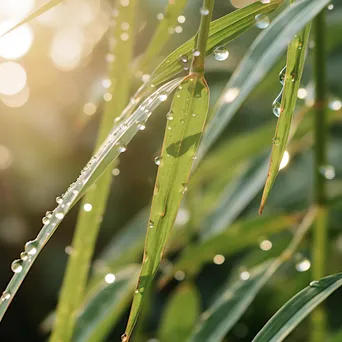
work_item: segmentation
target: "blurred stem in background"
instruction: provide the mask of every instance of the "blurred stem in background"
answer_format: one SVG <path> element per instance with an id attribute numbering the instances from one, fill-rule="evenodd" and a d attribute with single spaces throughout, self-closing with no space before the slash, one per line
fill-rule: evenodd
<path id="1" fill-rule="evenodd" d="M 327 132 L 326 109 L 327 101 L 326 66 L 326 34 L 325 9 L 314 20 L 315 45 L 314 62 L 314 77 L 316 86 L 315 91 L 315 145 L 314 152 L 315 156 L 314 175 L 314 199 L 318 209 L 314 230 L 312 252 L 313 265 L 312 270 L 313 279 L 319 279 L 325 276 L 326 253 L 327 239 L 327 213 L 326 198 L 325 169 L 327 165 Z M 318 342 L 327 340 L 326 331 L 326 313 L 322 305 L 312 313 L 312 329 L 311 342 Z"/>
<path id="2" fill-rule="evenodd" d="M 111 165 L 90 189 L 81 202 L 78 218 L 72 245 L 72 251 L 68 262 L 57 309 L 56 320 L 50 341 L 61 341 L 66 342 L 71 341 L 79 309 L 83 300 L 89 269 L 93 254 L 96 241 L 110 190 L 113 165 Z M 128 101 L 131 88 L 131 77 L 130 67 L 133 53 L 135 13 L 139 1 L 131 0 L 129 6 L 119 6 L 113 13 L 114 21 L 110 31 L 109 44 L 115 39 L 114 51 L 110 51 L 113 57 L 109 63 L 109 88 L 108 93 L 111 98 L 105 103 L 103 116 L 100 123 L 99 132 L 95 148 L 95 152 L 103 142 L 113 125 L 113 120 L 118 117 Z M 125 31 L 122 31 L 122 23 L 125 23 Z"/>

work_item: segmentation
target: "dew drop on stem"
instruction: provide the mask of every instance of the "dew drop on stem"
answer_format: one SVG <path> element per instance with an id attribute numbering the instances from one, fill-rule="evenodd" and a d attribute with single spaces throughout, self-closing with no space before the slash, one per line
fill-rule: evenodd
<path id="1" fill-rule="evenodd" d="M 23 267 L 23 260 L 19 259 L 15 260 L 14 260 L 11 265 L 11 270 L 15 273 L 20 273 L 22 271 Z"/>
<path id="2" fill-rule="evenodd" d="M 28 241 L 25 245 L 25 251 L 29 256 L 33 256 L 33 255 L 37 254 L 38 242 L 37 240 L 32 240 L 34 241 Z"/>

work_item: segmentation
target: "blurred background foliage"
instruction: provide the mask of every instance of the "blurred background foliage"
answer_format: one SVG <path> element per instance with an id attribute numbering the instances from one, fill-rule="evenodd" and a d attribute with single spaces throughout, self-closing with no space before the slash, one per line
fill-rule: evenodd
<path id="1" fill-rule="evenodd" d="M 109 0 L 69 0 L 0 40 L 0 245 L 1 249 L 0 272 L 0 286 L 4 289 L 11 275 L 10 264 L 24 243 L 38 234 L 44 212 L 55 207 L 55 199 L 78 174 L 91 156 L 104 101 L 109 101 L 107 63 L 112 57 L 108 52 L 111 41 L 106 33 L 111 23 L 111 4 Z M 232 197 L 223 210 L 235 203 L 237 193 L 243 201 L 232 215 L 231 221 L 256 218 L 262 188 L 266 173 L 263 162 L 270 152 L 272 136 L 276 123 L 271 104 L 280 91 L 278 74 L 284 63 L 285 55 L 243 105 L 212 150 L 223 150 L 222 155 L 216 159 L 209 153 L 203 164 L 204 171 L 190 182 L 189 191 L 174 228 L 189 227 L 171 241 L 171 251 L 162 266 L 166 268 L 180 255 L 179 250 L 192 236 L 191 229 L 205 232 L 210 224 L 210 212 L 222 203 L 222 198 Z M 278 255 L 291 238 L 291 229 L 268 236 L 262 235 L 233 253 L 220 252 L 194 272 L 195 276 L 189 277 L 181 270 L 175 270 L 174 278 L 161 289 L 156 288 L 132 341 L 170 341 L 163 323 L 177 306 L 172 301 L 193 307 L 196 312 L 185 312 L 190 324 L 212 301 L 229 279 L 243 276 L 247 269 L 269 257 Z M 1 324 L 0 341 L 45 341 L 47 336 L 47 315 L 55 309 L 76 220 L 76 207 L 66 218 L 33 267 Z M 124 230 L 126 224 L 150 203 L 157 169 L 153 159 L 159 155 L 165 126 L 165 116 L 170 104 L 169 100 L 159 108 L 146 127 L 132 142 L 113 172 L 112 189 L 96 248 L 95 261 L 110 239 Z M 276 310 L 310 281 L 310 235 L 291 262 L 284 265 L 260 292 L 253 303 L 228 335 L 224 341 L 250 341 Z M 313 165 L 312 140 L 307 129 L 290 144 L 288 165 L 280 172 L 263 215 L 272 215 L 303 212 L 312 202 Z M 331 122 L 329 133 L 329 162 L 334 169 L 328 185 L 329 198 L 342 194 L 342 128 L 341 124 L 342 4 L 334 0 L 328 12 L 328 76 Z M 215 103 L 229 77 L 261 29 L 255 27 L 228 45 L 229 58 L 218 62 L 212 55 L 206 59 L 206 75 L 211 91 L 211 104 Z M 196 33 L 200 17 L 192 14 L 200 7 L 201 0 L 190 0 L 177 25 L 169 29 L 170 39 L 160 55 L 152 63 L 144 75 L 138 72 L 133 75 L 135 90 L 165 56 Z M 143 0 L 140 5 L 136 26 L 138 30 L 134 53 L 137 64 L 162 16 L 167 0 Z M 329 255 L 328 274 L 341 271 L 342 245 L 340 202 L 338 198 L 329 215 Z M 0 0 L 0 33 L 45 1 L 41 0 Z M 297 107 L 304 108 L 312 105 L 312 57 L 309 50 Z M 342 294 L 340 290 L 327 299 L 330 331 L 335 332 L 342 328 L 339 317 Z M 242 0 L 215 0 L 214 20 L 244 5 Z M 287 340 L 292 341 L 307 341 L 308 324 L 305 320 Z M 124 328 L 128 308 L 107 341 L 117 341 Z M 132 261 L 140 262 L 142 249 L 138 249 Z M 175 337 L 182 327 L 172 321 L 169 326 L 175 326 Z M 142 237 L 145 233 L 144 221 L 139 218 Z M 310 107 L 303 122 L 310 121 Z M 259 167 L 262 171 L 259 176 L 252 173 Z M 122 253 L 131 243 L 127 238 Z M 225 156 L 232 163 L 224 164 Z M 122 264 L 113 268 L 116 273 Z"/>

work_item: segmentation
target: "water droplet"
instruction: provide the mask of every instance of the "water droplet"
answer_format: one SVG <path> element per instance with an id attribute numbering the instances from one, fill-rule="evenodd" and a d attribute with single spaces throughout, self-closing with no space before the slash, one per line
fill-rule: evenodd
<path id="1" fill-rule="evenodd" d="M 116 168 L 115 167 L 112 171 L 112 175 L 114 176 L 118 176 L 120 173 L 120 169 Z"/>
<path id="2" fill-rule="evenodd" d="M 56 218 L 60 220 L 64 218 L 64 213 L 60 212 L 58 212 L 55 214 Z"/>
<path id="3" fill-rule="evenodd" d="M 63 199 L 61 196 L 57 196 L 59 197 L 56 197 L 56 201 L 58 205 L 59 204 L 62 203 Z"/>
<path id="4" fill-rule="evenodd" d="M 170 121 L 174 119 L 173 112 L 168 112 L 166 116 L 167 120 L 171 120 Z"/>
<path id="5" fill-rule="evenodd" d="M 162 157 L 158 156 L 154 159 L 154 163 L 159 166 L 161 162 L 161 158 Z"/>
<path id="6" fill-rule="evenodd" d="M 163 93 L 159 95 L 159 100 L 163 102 L 167 100 L 168 96 L 166 93 Z"/>
<path id="7" fill-rule="evenodd" d="M 36 254 L 37 252 L 38 245 L 38 241 L 36 240 L 31 240 L 33 241 L 28 241 L 25 245 L 25 251 L 28 255 L 32 256 Z"/>
<path id="8" fill-rule="evenodd" d="M 180 61 L 183 63 L 187 63 L 188 62 L 188 58 L 187 55 L 181 55 L 180 57 Z"/>
<path id="9" fill-rule="evenodd" d="M 200 56 L 200 51 L 196 50 L 195 51 L 194 49 L 193 56 L 197 57 Z"/>
<path id="10" fill-rule="evenodd" d="M 329 105 L 328 105 L 331 110 L 336 111 L 340 110 L 342 107 L 342 103 L 340 99 L 332 99 L 329 103 Z"/>
<path id="11" fill-rule="evenodd" d="M 279 145 L 280 141 L 281 140 L 277 137 L 275 137 L 272 139 L 272 143 L 275 145 Z"/>
<path id="12" fill-rule="evenodd" d="M 272 247 L 272 242 L 269 240 L 264 240 L 260 242 L 259 246 L 261 250 L 265 251 L 269 251 Z"/>
<path id="13" fill-rule="evenodd" d="M 138 294 L 139 292 L 139 290 L 137 288 L 134 292 L 136 293 L 134 294 Z"/>
<path id="14" fill-rule="evenodd" d="M 279 80 L 282 85 L 284 85 L 285 78 L 286 72 L 286 66 L 280 71 L 279 76 Z"/>
<path id="15" fill-rule="evenodd" d="M 187 184 L 186 183 L 182 183 L 182 189 L 181 193 L 184 194 L 187 192 L 188 188 Z"/>
<path id="16" fill-rule="evenodd" d="M 138 130 L 143 131 L 141 130 L 145 130 L 146 126 L 144 122 L 137 121 L 139 122 L 136 123 L 137 125 Z"/>
<path id="17" fill-rule="evenodd" d="M 5 291 L 1 294 L 3 295 L 0 297 L 0 301 L 3 302 L 10 299 L 11 296 L 10 293 L 11 292 Z"/>
<path id="18" fill-rule="evenodd" d="M 229 53 L 226 47 L 222 46 L 216 47 L 213 53 L 215 59 L 219 61 L 223 61 L 227 59 L 229 57 Z"/>
<path id="19" fill-rule="evenodd" d="M 297 97 L 300 99 L 305 99 L 307 97 L 308 93 L 306 89 L 304 88 L 299 88 L 297 93 Z"/>
<path id="20" fill-rule="evenodd" d="M 227 103 L 232 103 L 237 97 L 240 93 L 240 89 L 238 88 L 230 88 L 225 92 L 224 97 L 224 101 Z"/>
<path id="21" fill-rule="evenodd" d="M 316 280 L 315 281 L 311 281 L 309 285 L 311 287 L 319 287 L 320 286 L 320 282 Z"/>
<path id="22" fill-rule="evenodd" d="M 48 211 L 45 213 L 45 217 L 50 218 L 52 217 L 53 213 L 52 211 Z"/>
<path id="23" fill-rule="evenodd" d="M 106 283 L 111 284 L 115 282 L 116 278 L 116 276 L 112 273 L 108 273 L 104 276 L 106 277 L 104 278 Z"/>
<path id="24" fill-rule="evenodd" d="M 14 260 L 11 265 L 11 270 L 15 273 L 20 273 L 22 271 L 23 267 L 22 264 L 23 266 L 23 260 L 19 259 L 15 260 Z"/>
<path id="25" fill-rule="evenodd" d="M 329 4 L 327 7 L 328 10 L 333 10 L 334 9 L 334 5 L 333 4 Z"/>
<path id="26" fill-rule="evenodd" d="M 304 259 L 300 260 L 302 261 L 297 262 L 295 267 L 298 272 L 304 272 L 310 269 L 311 265 L 311 262 L 306 258 Z"/>
<path id="27" fill-rule="evenodd" d="M 282 111 L 281 104 L 282 96 L 282 92 L 283 92 L 282 90 L 273 102 L 272 105 L 273 114 L 277 117 L 279 117 Z"/>
<path id="28" fill-rule="evenodd" d="M 181 15 L 180 16 L 179 15 L 177 19 L 178 23 L 183 24 L 186 20 L 185 16 Z"/>
<path id="29" fill-rule="evenodd" d="M 209 9 L 204 7 L 201 7 L 200 10 L 200 14 L 204 16 L 208 15 L 209 13 Z"/>
<path id="30" fill-rule="evenodd" d="M 218 254 L 214 256 L 213 261 L 216 265 L 222 265 L 225 261 L 225 257 L 223 255 L 219 254 Z"/>
<path id="31" fill-rule="evenodd" d="M 85 203 L 83 207 L 84 211 L 89 212 L 92 210 L 92 204 L 88 203 Z"/>
<path id="32" fill-rule="evenodd" d="M 288 152 L 289 151 L 285 151 L 282 158 L 279 168 L 279 170 L 281 170 L 286 167 L 289 162 L 290 158 L 290 156 Z"/>
<path id="33" fill-rule="evenodd" d="M 118 151 L 121 153 L 125 152 L 127 148 L 126 147 L 123 143 L 119 142 L 116 144 L 116 146 Z"/>
<path id="34" fill-rule="evenodd" d="M 126 333 L 124 333 L 121 337 L 121 341 L 124 342 L 128 341 L 128 338 Z"/>
<path id="35" fill-rule="evenodd" d="M 240 279 L 246 281 L 244 280 L 248 280 L 250 278 L 250 274 L 247 270 L 243 270 L 245 271 L 240 272 Z"/>
<path id="36" fill-rule="evenodd" d="M 326 179 L 331 180 L 335 178 L 335 168 L 333 166 L 329 165 L 326 165 L 319 168 L 319 171 Z"/>
<path id="37" fill-rule="evenodd" d="M 267 28 L 269 26 L 270 22 L 269 17 L 267 15 L 261 14 L 257 14 L 255 17 L 256 25 L 258 28 L 263 29 Z"/>
<path id="38" fill-rule="evenodd" d="M 49 218 L 45 216 L 45 217 L 42 218 L 42 223 L 45 225 L 50 223 L 50 222 Z"/>
<path id="39" fill-rule="evenodd" d="M 164 18 L 164 14 L 162 13 L 158 13 L 156 17 L 157 17 L 157 20 L 162 21 Z"/>
<path id="40" fill-rule="evenodd" d="M 21 260 L 26 261 L 28 258 L 28 254 L 25 252 L 21 252 L 20 256 Z"/>
<path id="41" fill-rule="evenodd" d="M 153 228 L 154 226 L 154 222 L 150 220 L 148 223 L 148 228 Z"/>

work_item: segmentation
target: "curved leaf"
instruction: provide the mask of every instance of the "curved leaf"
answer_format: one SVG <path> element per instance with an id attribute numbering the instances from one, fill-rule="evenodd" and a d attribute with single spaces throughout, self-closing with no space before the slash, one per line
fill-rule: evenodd
<path id="1" fill-rule="evenodd" d="M 310 285 L 296 295 L 285 304 L 266 324 L 253 340 L 253 342 L 278 342 L 283 341 L 304 318 L 311 313 L 316 306 L 317 306 L 342 285 L 342 273 L 332 275 L 310 283 Z"/>
<path id="2" fill-rule="evenodd" d="M 297 2 L 293 5 L 286 8 L 254 42 L 227 84 L 225 90 L 219 100 L 215 114 L 208 126 L 202 140 L 198 155 L 198 163 L 222 132 L 228 123 L 247 97 L 264 77 L 284 51 L 288 43 L 296 33 L 300 30 L 331 1 L 327 0 L 304 0 Z"/>

